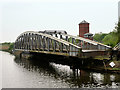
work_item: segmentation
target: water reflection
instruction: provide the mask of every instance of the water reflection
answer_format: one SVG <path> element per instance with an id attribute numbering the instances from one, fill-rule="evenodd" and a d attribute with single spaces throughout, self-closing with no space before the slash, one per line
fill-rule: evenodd
<path id="1" fill-rule="evenodd" d="M 31 72 L 36 71 L 34 72 L 39 72 L 40 74 L 41 75 L 53 77 L 58 80 L 61 80 L 66 83 L 69 84 L 70 87 L 77 87 L 81 88 L 79 87 L 85 88 L 83 87 L 88 88 L 120 88 L 120 74 L 101 73 L 97 73 L 83 70 L 79 70 L 79 69 L 72 68 L 68 65 L 57 64 L 54 62 L 48 62 L 48 60 L 34 59 L 26 60 L 28 59 L 23 59 L 15 58 L 15 60 L 14 60 L 17 64 L 26 69 L 30 71 Z"/>

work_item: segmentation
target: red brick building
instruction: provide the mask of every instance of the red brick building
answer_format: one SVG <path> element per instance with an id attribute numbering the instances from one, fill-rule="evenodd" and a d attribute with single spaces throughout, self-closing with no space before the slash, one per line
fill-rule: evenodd
<path id="1" fill-rule="evenodd" d="M 89 33 L 89 23 L 84 20 L 80 23 L 79 24 L 79 35 L 80 37 L 84 37 L 84 34 Z"/>
<path id="2" fill-rule="evenodd" d="M 79 24 L 79 36 L 82 37 L 90 39 L 92 39 L 93 34 L 89 33 L 89 23 L 84 20 L 80 23 Z"/>

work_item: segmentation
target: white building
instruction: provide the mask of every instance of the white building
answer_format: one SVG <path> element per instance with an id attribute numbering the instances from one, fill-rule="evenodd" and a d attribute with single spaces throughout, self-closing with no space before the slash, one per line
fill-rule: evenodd
<path id="1" fill-rule="evenodd" d="M 120 18 L 120 0 L 118 3 L 118 18 Z"/>

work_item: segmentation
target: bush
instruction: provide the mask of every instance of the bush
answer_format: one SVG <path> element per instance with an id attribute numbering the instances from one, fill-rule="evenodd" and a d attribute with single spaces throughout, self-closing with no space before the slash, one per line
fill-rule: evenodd
<path id="1" fill-rule="evenodd" d="M 14 47 L 14 43 L 11 43 L 8 50 L 11 51 L 12 51 Z"/>
<path id="2" fill-rule="evenodd" d="M 102 33 L 99 33 L 95 34 L 93 38 L 95 41 L 102 42 L 102 41 L 106 35 L 107 35 L 109 34 Z"/>
<path id="3" fill-rule="evenodd" d="M 118 38 L 115 32 L 111 32 L 107 35 L 106 35 L 102 41 L 103 43 L 112 47 L 113 47 L 117 44 Z"/>

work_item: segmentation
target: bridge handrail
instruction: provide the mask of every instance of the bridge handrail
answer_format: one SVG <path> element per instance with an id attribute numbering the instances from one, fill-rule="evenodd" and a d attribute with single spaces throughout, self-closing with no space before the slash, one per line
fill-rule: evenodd
<path id="1" fill-rule="evenodd" d="M 116 50 L 118 48 L 119 50 L 120 46 L 120 42 L 112 49 Z"/>

